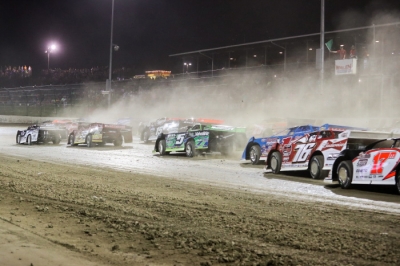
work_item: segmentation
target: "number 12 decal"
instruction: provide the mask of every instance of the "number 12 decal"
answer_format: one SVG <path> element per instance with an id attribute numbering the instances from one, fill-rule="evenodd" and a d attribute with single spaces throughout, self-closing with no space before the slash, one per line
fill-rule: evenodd
<path id="1" fill-rule="evenodd" d="M 175 145 L 178 146 L 179 146 L 183 143 L 185 134 L 179 134 L 176 136 L 176 140 Z"/>

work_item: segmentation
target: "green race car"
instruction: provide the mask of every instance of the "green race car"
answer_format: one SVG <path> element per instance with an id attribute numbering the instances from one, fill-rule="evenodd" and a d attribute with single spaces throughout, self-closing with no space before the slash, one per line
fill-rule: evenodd
<path id="1" fill-rule="evenodd" d="M 162 155 L 168 154 L 171 152 L 185 152 L 188 157 L 192 157 L 203 152 L 219 152 L 224 155 L 229 155 L 235 151 L 239 150 L 245 146 L 247 142 L 247 140 L 244 127 L 235 127 L 223 125 L 218 125 L 197 123 L 192 126 L 189 126 L 186 131 L 182 132 L 167 134 L 160 134 L 157 138 L 153 152 L 158 152 Z"/>

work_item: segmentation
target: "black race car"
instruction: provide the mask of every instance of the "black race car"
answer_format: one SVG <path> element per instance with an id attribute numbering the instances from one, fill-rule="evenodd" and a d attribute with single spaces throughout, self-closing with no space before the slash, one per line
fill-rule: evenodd
<path id="1" fill-rule="evenodd" d="M 124 143 L 132 143 L 132 129 L 130 126 L 113 124 L 93 123 L 88 124 L 82 124 L 75 130 L 71 133 L 68 138 L 68 142 L 71 146 L 75 146 L 79 144 L 84 144 L 90 147 L 96 145 L 103 146 L 107 143 L 112 143 L 116 146 L 120 146 Z"/>

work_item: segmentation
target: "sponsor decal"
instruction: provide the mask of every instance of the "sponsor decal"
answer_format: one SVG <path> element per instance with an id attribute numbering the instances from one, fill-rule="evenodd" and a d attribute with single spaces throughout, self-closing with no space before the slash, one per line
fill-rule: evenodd
<path id="1" fill-rule="evenodd" d="M 375 179 L 376 178 L 383 179 L 383 175 L 370 175 L 369 178 Z"/>
<path id="2" fill-rule="evenodd" d="M 197 136 L 208 136 L 209 134 L 209 132 L 205 131 L 201 132 L 195 132 L 194 135 Z"/>
<path id="3" fill-rule="evenodd" d="M 341 140 L 336 142 L 334 141 L 328 140 L 325 145 L 322 149 L 322 151 L 324 151 L 328 149 L 335 149 L 339 151 L 343 149 L 343 148 L 347 142 L 347 139 L 343 140 Z"/>
<path id="4" fill-rule="evenodd" d="M 327 148 L 342 148 L 343 147 L 343 143 L 339 143 L 337 144 L 328 144 L 324 147 Z"/>
<path id="5" fill-rule="evenodd" d="M 357 163 L 357 167 L 361 167 L 367 165 L 368 159 L 360 159 Z"/>
<path id="6" fill-rule="evenodd" d="M 279 143 L 279 139 L 277 138 L 267 138 L 266 141 L 268 144 Z"/>
<path id="7" fill-rule="evenodd" d="M 369 159 L 371 156 L 371 154 L 360 153 L 358 157 L 360 159 Z"/>
<path id="8" fill-rule="evenodd" d="M 280 167 L 285 168 L 301 168 L 306 167 L 308 166 L 307 162 L 306 164 L 302 163 L 304 164 L 293 164 L 289 162 L 284 164 L 282 162 L 282 166 Z"/>
<path id="9" fill-rule="evenodd" d="M 368 169 L 356 169 L 356 173 L 367 173 L 368 171 Z"/>

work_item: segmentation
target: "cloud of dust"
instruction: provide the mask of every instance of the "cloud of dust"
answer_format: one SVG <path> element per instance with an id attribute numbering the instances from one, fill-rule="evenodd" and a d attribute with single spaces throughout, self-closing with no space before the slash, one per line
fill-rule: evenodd
<path id="1" fill-rule="evenodd" d="M 261 67 L 250 69 L 226 69 L 215 71 L 214 78 L 202 77 L 195 73 L 189 73 L 185 78 L 179 77 L 162 80 L 150 80 L 125 88 L 125 92 L 132 91 L 108 108 L 103 107 L 95 109 L 87 118 L 92 121 L 114 122 L 123 117 L 131 117 L 132 126 L 137 126 L 139 122 L 149 122 L 161 117 L 202 118 L 224 119 L 225 124 L 250 127 L 256 124 L 263 124 L 272 119 L 276 121 L 291 121 L 291 125 L 311 123 L 318 125 L 328 123 L 377 129 L 390 123 L 400 115 L 400 109 L 394 107 L 388 112 L 388 106 L 396 106 L 395 99 L 399 99 L 399 70 L 399 47 L 393 56 L 388 52 L 395 47 L 395 41 L 400 39 L 400 26 L 376 28 L 375 41 L 379 35 L 380 43 L 374 42 L 373 31 L 369 30 L 364 38 L 365 42 L 357 46 L 358 56 L 358 75 L 350 75 L 334 76 L 334 55 L 325 61 L 325 79 L 322 87 L 319 70 L 312 68 L 295 68 L 289 64 L 285 74 Z M 341 18 L 344 22 L 356 19 L 362 19 L 366 25 L 386 23 L 396 21 L 398 13 L 383 14 L 378 13 L 366 23 L 363 14 L 351 11 L 343 14 Z M 348 46 L 355 44 L 349 41 Z"/>

